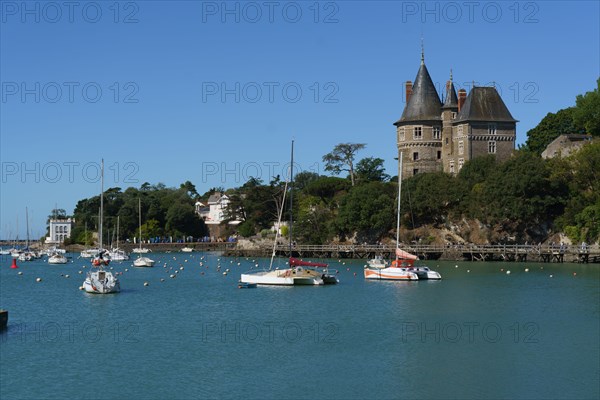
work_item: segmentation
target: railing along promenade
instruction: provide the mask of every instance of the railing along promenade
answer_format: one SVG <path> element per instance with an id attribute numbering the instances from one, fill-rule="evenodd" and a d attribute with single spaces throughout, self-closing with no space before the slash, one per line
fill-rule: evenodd
<path id="1" fill-rule="evenodd" d="M 402 250 L 418 255 L 420 259 L 466 260 L 475 261 L 518 261 L 523 262 L 527 261 L 552 262 L 600 262 L 600 250 L 599 246 L 563 245 L 480 245 L 467 244 L 451 245 L 431 245 L 410 244 L 401 246 Z M 393 258 L 395 254 L 395 246 L 383 245 L 295 245 L 290 250 L 290 245 L 277 245 L 276 250 L 277 255 L 288 256 L 330 258 L 358 258 L 367 259 L 380 255 L 386 258 Z"/>
<path id="2" fill-rule="evenodd" d="M 599 246 L 563 245 L 479 245 L 469 244 L 443 245 L 426 245 L 413 243 L 400 245 L 403 250 L 418 255 L 420 259 L 428 259 L 482 261 L 518 261 L 600 263 L 600 250 Z M 276 255 L 287 257 L 291 255 L 296 257 L 369 259 L 378 256 L 393 258 L 395 253 L 395 245 L 354 245 L 340 244 L 318 245 L 293 245 L 290 251 L 290 244 L 281 244 L 276 247 Z M 226 256 L 248 256 L 253 257 L 270 256 L 273 250 L 272 245 L 250 247 L 233 242 L 188 242 L 186 243 L 146 243 L 142 245 L 154 252 L 169 251 L 179 251 L 184 247 L 190 247 L 195 251 L 215 251 L 224 252 Z M 131 243 L 124 243 L 120 247 L 129 252 L 139 245 Z M 7 248 L 14 242 L 0 242 L 0 247 Z M 80 245 L 75 248 L 68 246 L 69 251 L 80 251 Z"/>

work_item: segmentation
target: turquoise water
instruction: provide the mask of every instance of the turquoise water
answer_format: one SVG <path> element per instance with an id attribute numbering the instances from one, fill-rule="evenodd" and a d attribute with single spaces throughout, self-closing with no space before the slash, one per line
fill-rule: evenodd
<path id="1" fill-rule="evenodd" d="M 347 399 L 354 398 L 443 399 L 450 398 L 483 399 L 600 398 L 600 298 L 598 265 L 441 262 L 428 262 L 445 277 L 439 282 L 392 282 L 364 281 L 361 261 L 332 262 L 339 270 L 340 285 L 321 287 L 263 287 L 239 290 L 235 282 L 254 264 L 253 260 L 222 258 L 217 254 L 152 254 L 158 265 L 149 269 L 134 269 L 129 262 L 110 264 L 122 274 L 120 295 L 89 295 L 77 289 L 83 283 L 84 260 L 75 258 L 71 264 L 52 266 L 40 261 L 20 264 L 20 270 L 11 270 L 9 257 L 0 258 L 0 307 L 10 310 L 8 329 L 0 335 L 0 396 L 3 400 L 17 398 L 133 398 L 137 399 L 192 398 L 266 398 Z M 175 279 L 168 277 L 179 269 Z"/>

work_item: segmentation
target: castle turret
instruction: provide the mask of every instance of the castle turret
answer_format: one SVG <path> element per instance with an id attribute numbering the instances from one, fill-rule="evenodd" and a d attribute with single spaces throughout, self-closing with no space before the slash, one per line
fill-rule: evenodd
<path id="1" fill-rule="evenodd" d="M 452 123 L 458 112 L 459 102 L 453 82 L 452 70 L 450 73 L 450 79 L 446 85 L 446 95 L 444 103 L 442 107 L 442 151 L 443 169 L 448 170 L 448 161 L 453 156 L 454 150 L 454 137 L 452 129 Z"/>
<path id="2" fill-rule="evenodd" d="M 441 139 L 442 121 L 441 117 L 442 105 L 439 96 L 424 62 L 424 57 L 422 53 L 421 64 L 416 77 L 409 93 L 407 84 L 407 103 L 400 119 L 393 124 L 397 127 L 397 139 L 398 151 L 403 153 L 403 177 L 409 177 L 421 172 L 432 172 L 441 170 Z"/>

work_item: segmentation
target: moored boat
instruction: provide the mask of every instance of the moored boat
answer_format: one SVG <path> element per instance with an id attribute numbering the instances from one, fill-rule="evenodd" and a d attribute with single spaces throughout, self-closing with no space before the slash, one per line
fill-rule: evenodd
<path id="1" fill-rule="evenodd" d="M 83 284 L 83 288 L 87 293 L 102 294 L 116 293 L 120 292 L 120 283 L 117 277 L 110 271 L 104 270 L 104 267 L 108 265 L 110 261 L 107 256 L 105 259 L 105 250 L 101 250 L 98 254 L 92 261 L 91 269 L 87 273 Z M 103 208 L 104 164 L 102 159 L 101 168 L 101 186 L 100 205 L 99 228 L 98 234 L 99 242 L 99 248 L 102 249 Z"/>
<path id="2" fill-rule="evenodd" d="M 68 261 L 67 257 L 64 255 L 59 253 L 55 253 L 50 256 L 49 256 L 47 261 L 49 265 L 50 264 L 66 264 Z"/>

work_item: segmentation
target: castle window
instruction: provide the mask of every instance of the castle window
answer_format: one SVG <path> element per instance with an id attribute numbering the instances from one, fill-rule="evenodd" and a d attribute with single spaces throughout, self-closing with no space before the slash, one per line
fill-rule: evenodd
<path id="1" fill-rule="evenodd" d="M 455 167 L 453 159 L 451 162 L 450 160 L 449 167 L 450 173 L 454 174 L 455 172 Z"/>
<path id="2" fill-rule="evenodd" d="M 399 128 L 399 141 L 405 141 L 405 129 L 406 128 L 403 127 Z"/>
<path id="3" fill-rule="evenodd" d="M 433 139 L 437 139 L 437 140 L 441 139 L 441 131 L 440 127 L 433 127 Z"/>
<path id="4" fill-rule="evenodd" d="M 422 127 L 418 126 L 420 127 L 414 127 L 413 135 L 413 139 L 417 140 L 422 139 Z"/>
<path id="5" fill-rule="evenodd" d="M 464 143 L 463 141 L 459 141 L 458 144 L 458 153 L 459 155 L 463 155 L 464 153 Z"/>
<path id="6" fill-rule="evenodd" d="M 441 158 L 442 153 L 441 151 L 437 151 L 437 159 L 440 160 Z"/>
<path id="7" fill-rule="evenodd" d="M 419 160 L 419 153 L 417 152 L 413 152 L 413 160 L 415 161 Z"/>
<path id="8" fill-rule="evenodd" d="M 419 173 L 419 169 L 413 169 L 413 176 L 418 174 Z"/>
<path id="9" fill-rule="evenodd" d="M 495 135 L 497 132 L 497 125 L 492 123 L 488 124 L 488 134 L 491 135 Z"/>
<path id="10" fill-rule="evenodd" d="M 488 153 L 493 154 L 497 153 L 496 152 L 496 141 L 488 141 Z"/>
<path id="11" fill-rule="evenodd" d="M 452 119 L 455 119 L 457 114 L 456 112 L 452 112 Z"/>
<path id="12" fill-rule="evenodd" d="M 462 168 L 464 164 L 464 160 L 463 158 L 459 158 L 458 161 L 458 170 L 459 172 Z"/>
<path id="13" fill-rule="evenodd" d="M 463 133 L 463 125 L 459 125 L 458 128 L 458 135 L 462 135 Z"/>
<path id="14" fill-rule="evenodd" d="M 446 138 L 445 140 L 445 144 L 448 145 L 449 143 L 449 138 Z"/>

